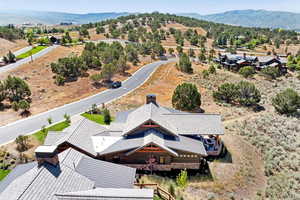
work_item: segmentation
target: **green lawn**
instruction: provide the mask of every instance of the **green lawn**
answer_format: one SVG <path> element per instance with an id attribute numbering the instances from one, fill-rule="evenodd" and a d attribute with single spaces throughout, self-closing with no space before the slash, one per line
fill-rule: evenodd
<path id="1" fill-rule="evenodd" d="M 106 125 L 104 122 L 104 118 L 103 115 L 99 114 L 94 114 L 84 113 L 80 115 L 86 118 L 99 124 Z"/>
<path id="2" fill-rule="evenodd" d="M 0 181 L 4 179 L 10 172 L 12 170 L 6 170 L 0 169 Z"/>
<path id="3" fill-rule="evenodd" d="M 49 46 L 37 46 L 28 51 L 24 53 L 19 55 L 18 57 L 17 55 L 17 59 L 23 59 L 35 54 L 48 47 Z"/>
<path id="4" fill-rule="evenodd" d="M 68 127 L 69 126 L 71 125 L 65 121 L 54 125 L 47 128 L 46 127 L 46 131 L 42 132 L 44 131 L 41 130 L 33 134 L 33 138 L 34 137 L 43 144 L 49 130 L 50 131 L 61 131 Z"/>

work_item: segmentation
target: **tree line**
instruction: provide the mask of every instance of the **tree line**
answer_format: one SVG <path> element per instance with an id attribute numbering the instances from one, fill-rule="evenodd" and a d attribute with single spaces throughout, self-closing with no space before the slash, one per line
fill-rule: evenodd
<path id="1" fill-rule="evenodd" d="M 57 63 L 52 63 L 51 66 L 52 72 L 56 74 L 54 78 L 57 85 L 62 85 L 66 82 L 77 80 L 81 76 L 85 75 L 88 69 L 101 70 L 101 73 L 90 77 L 96 83 L 102 79 L 106 82 L 110 82 L 115 73 L 125 73 L 128 68 L 127 62 L 130 62 L 136 65 L 139 61 L 139 50 L 137 46 L 132 44 L 129 44 L 124 47 L 118 42 L 114 42 L 110 44 L 103 42 L 97 44 L 93 43 L 86 43 L 84 50 L 80 56 L 73 56 L 59 59 Z"/>

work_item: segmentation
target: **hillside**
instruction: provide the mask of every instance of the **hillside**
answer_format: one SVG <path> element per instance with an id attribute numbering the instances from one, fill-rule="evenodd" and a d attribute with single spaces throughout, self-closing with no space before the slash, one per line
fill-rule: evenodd
<path id="1" fill-rule="evenodd" d="M 222 13 L 213 14 L 207 15 L 202 15 L 195 13 L 183 13 L 179 15 L 185 16 L 221 23 L 244 26 L 253 27 L 279 28 L 298 30 L 300 30 L 300 13 L 285 12 L 277 11 L 255 10 L 233 10 L 235 11 L 230 11 Z"/>
<path id="2" fill-rule="evenodd" d="M 95 22 L 127 15 L 129 14 L 124 12 L 120 13 L 113 13 L 115 12 L 107 13 L 99 13 L 77 14 L 71 13 L 55 12 L 51 12 L 29 11 L 1 11 L 0 16 L 0 25 L 14 24 L 33 23 L 39 23 L 52 25 L 54 24 L 58 24 L 62 22 L 71 22 L 75 24 L 80 24 L 92 22 Z"/>

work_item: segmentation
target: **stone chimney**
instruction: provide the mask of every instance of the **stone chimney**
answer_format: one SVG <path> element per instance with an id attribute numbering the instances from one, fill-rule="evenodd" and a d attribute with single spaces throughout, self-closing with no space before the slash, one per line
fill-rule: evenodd
<path id="1" fill-rule="evenodd" d="M 52 165 L 57 166 L 59 163 L 58 154 L 56 149 L 58 148 L 55 146 L 48 146 L 44 145 L 46 146 L 40 146 L 35 150 L 35 154 L 37 162 L 38 162 L 38 166 L 40 166 L 46 162 Z"/>
<path id="2" fill-rule="evenodd" d="M 148 94 L 146 97 L 146 104 L 148 104 L 152 103 L 157 104 L 156 99 L 156 95 L 152 94 Z"/>

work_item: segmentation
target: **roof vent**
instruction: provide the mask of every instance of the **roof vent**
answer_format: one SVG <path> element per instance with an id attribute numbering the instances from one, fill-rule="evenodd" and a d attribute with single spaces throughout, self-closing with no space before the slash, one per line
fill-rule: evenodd
<path id="1" fill-rule="evenodd" d="M 152 94 L 148 94 L 146 97 L 146 104 L 148 104 L 152 103 L 157 104 L 156 101 L 156 95 Z"/>

